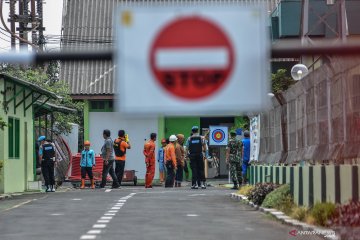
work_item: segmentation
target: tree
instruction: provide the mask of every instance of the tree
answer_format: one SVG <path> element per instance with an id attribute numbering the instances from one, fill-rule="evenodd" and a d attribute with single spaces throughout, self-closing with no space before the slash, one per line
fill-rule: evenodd
<path id="1" fill-rule="evenodd" d="M 271 75 L 272 87 L 272 91 L 274 94 L 280 92 L 285 91 L 296 82 L 290 77 L 286 74 L 286 69 L 278 69 L 276 73 L 274 73 Z"/>
<path id="2" fill-rule="evenodd" d="M 0 119 L 0 129 L 3 130 L 4 130 L 4 128 L 8 125 L 6 123 L 2 118 L 1 116 Z"/>
<path id="3" fill-rule="evenodd" d="M 68 84 L 58 78 L 59 66 L 58 62 L 54 61 L 49 64 L 45 73 L 42 68 L 25 67 L 21 67 L 14 65 L 4 64 L 0 65 L 0 72 L 5 73 L 9 75 L 32 83 L 42 88 L 52 92 L 61 98 L 56 100 L 52 100 L 52 103 L 75 109 L 77 110 L 77 113 L 72 114 L 54 113 L 54 118 L 56 122 L 55 126 L 59 133 L 69 133 L 71 130 L 71 125 L 68 123 L 75 123 L 80 124 L 82 120 L 83 104 L 82 102 L 77 102 L 73 101 L 70 95 L 70 88 Z"/>

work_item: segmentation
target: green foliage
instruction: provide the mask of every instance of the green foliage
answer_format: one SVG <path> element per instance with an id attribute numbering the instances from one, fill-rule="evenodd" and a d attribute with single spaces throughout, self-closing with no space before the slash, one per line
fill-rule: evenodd
<path id="1" fill-rule="evenodd" d="M 311 214 L 315 220 L 316 225 L 325 226 L 329 225 L 330 221 L 330 219 L 334 216 L 336 211 L 336 208 L 335 204 L 331 203 L 319 203 L 319 202 L 315 204 L 311 210 Z"/>
<path id="2" fill-rule="evenodd" d="M 335 213 L 330 221 L 330 225 L 335 226 L 359 227 L 360 227 L 360 202 L 358 201 L 350 201 L 350 203 L 341 206 L 337 206 Z"/>
<path id="3" fill-rule="evenodd" d="M 277 188 L 273 191 L 268 194 L 264 200 L 262 204 L 262 207 L 269 208 L 275 208 L 279 209 L 285 200 L 286 197 L 290 196 L 290 186 L 288 183 Z"/>
<path id="4" fill-rule="evenodd" d="M 291 195 L 288 195 L 285 197 L 284 198 L 280 204 L 279 203 L 278 209 L 287 215 L 290 215 L 292 213 L 292 209 L 293 209 L 295 205 L 293 199 Z"/>
<path id="5" fill-rule="evenodd" d="M 293 218 L 300 221 L 305 221 L 309 211 L 309 209 L 305 207 L 300 207 L 296 206 L 292 209 L 292 213 L 289 215 Z"/>
<path id="6" fill-rule="evenodd" d="M 244 129 L 242 130 L 249 129 L 250 123 L 250 119 L 246 116 L 242 116 L 240 117 L 235 117 L 235 119 L 234 126 L 229 130 L 235 130 L 239 128 Z"/>
<path id="7" fill-rule="evenodd" d="M 3 130 L 4 130 L 4 128 L 8 125 L 6 123 L 2 118 L 1 116 L 0 119 L 0 129 Z"/>
<path id="8" fill-rule="evenodd" d="M 69 85 L 65 82 L 58 79 L 59 74 L 59 66 L 58 62 L 51 62 L 48 66 L 46 70 L 41 68 L 21 67 L 14 65 L 8 65 L 4 64 L 0 65 L 0 71 L 9 75 L 32 83 L 42 88 L 52 92 L 61 98 L 55 100 L 51 100 L 52 103 L 75 109 L 77 110 L 77 113 L 71 114 L 58 113 L 54 113 L 54 118 L 56 122 L 55 126 L 57 130 L 61 133 L 69 133 L 71 130 L 71 125 L 68 123 L 75 123 L 80 124 L 82 120 L 83 103 L 73 101 L 70 95 L 70 89 Z M 43 127 L 44 125 L 42 122 L 41 124 Z"/>
<path id="9" fill-rule="evenodd" d="M 247 195 L 249 200 L 253 202 L 253 203 L 257 205 L 261 205 L 265 198 L 267 194 L 268 194 L 278 187 L 278 185 L 271 183 L 257 183 L 254 188 L 250 191 L 248 195 Z"/>
<path id="10" fill-rule="evenodd" d="M 247 186 L 242 186 L 238 192 L 238 193 L 242 195 L 247 196 L 254 187 L 250 185 L 245 185 Z"/>
<path id="11" fill-rule="evenodd" d="M 276 73 L 271 75 L 272 81 L 272 93 L 276 93 L 280 92 L 285 91 L 292 85 L 296 82 L 290 77 L 286 75 L 286 70 L 284 69 L 279 69 Z"/>

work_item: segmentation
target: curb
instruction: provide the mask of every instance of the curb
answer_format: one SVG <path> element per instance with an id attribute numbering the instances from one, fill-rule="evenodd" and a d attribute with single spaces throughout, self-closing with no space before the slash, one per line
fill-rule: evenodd
<path id="1" fill-rule="evenodd" d="M 233 199 L 238 201 L 242 201 L 251 206 L 257 210 L 261 211 L 261 212 L 270 214 L 280 221 L 284 224 L 291 226 L 297 227 L 305 231 L 323 232 L 327 231 L 329 232 L 331 231 L 336 232 L 333 230 L 320 227 L 302 222 L 301 222 L 286 215 L 282 212 L 276 209 L 267 208 L 261 207 L 248 200 L 249 199 L 245 196 L 236 193 L 232 193 L 228 195 Z M 340 240 L 340 239 L 337 235 L 333 236 L 333 235 L 329 237 L 329 236 L 326 237 L 327 239 Z"/>
<path id="2" fill-rule="evenodd" d="M 7 199 L 12 198 L 12 195 L 8 194 L 4 194 L 0 195 L 0 201 L 3 200 Z"/>

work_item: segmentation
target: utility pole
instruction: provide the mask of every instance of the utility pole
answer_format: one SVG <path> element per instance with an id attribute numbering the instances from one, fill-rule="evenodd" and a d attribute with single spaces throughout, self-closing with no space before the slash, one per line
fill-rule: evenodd
<path id="1" fill-rule="evenodd" d="M 38 16 L 37 21 L 38 21 L 38 25 L 37 29 L 39 33 L 38 44 L 40 48 L 40 51 L 43 51 L 44 43 L 45 43 L 45 39 L 43 33 L 43 32 L 45 29 L 43 26 L 43 0 L 36 0 L 36 11 Z"/>
<path id="2" fill-rule="evenodd" d="M 27 3 L 27 0 L 19 0 L 19 6 L 18 4 L 19 10 L 19 16 L 18 14 L 19 20 L 19 26 L 17 30 L 19 31 L 19 37 L 27 40 L 27 33 L 25 33 L 25 24 L 27 24 L 27 20 L 25 18 L 25 13 L 24 15 L 25 10 L 24 8 L 26 4 L 23 3 Z M 20 50 L 27 50 L 27 44 L 20 40 Z"/>
<path id="3" fill-rule="evenodd" d="M 16 0 L 10 0 L 10 14 L 9 18 L 10 24 L 10 30 L 13 32 L 15 32 L 15 10 Z M 11 37 L 11 49 L 14 51 L 16 48 L 16 40 L 14 36 L 12 34 Z"/>
<path id="4" fill-rule="evenodd" d="M 18 30 L 18 35 L 21 39 L 28 40 L 28 34 L 31 30 L 32 43 L 35 45 L 39 45 L 42 52 L 43 48 L 43 44 L 45 43 L 43 32 L 45 29 L 43 26 L 43 0 L 9 0 L 10 8 L 10 12 L 8 21 L 10 22 L 10 31 L 15 34 Z M 28 50 L 28 44 L 24 41 L 19 40 L 20 49 Z M 16 39 L 12 34 L 11 39 L 11 46 L 14 51 L 16 47 Z M 16 6 L 18 2 L 18 13 L 16 13 Z M 16 29 L 16 23 L 18 23 L 18 27 Z"/>

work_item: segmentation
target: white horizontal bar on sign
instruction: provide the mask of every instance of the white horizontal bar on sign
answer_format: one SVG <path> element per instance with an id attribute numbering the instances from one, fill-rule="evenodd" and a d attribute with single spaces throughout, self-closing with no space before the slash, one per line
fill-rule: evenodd
<path id="1" fill-rule="evenodd" d="M 160 48 L 156 50 L 155 55 L 155 64 L 158 69 L 164 69 L 162 70 L 170 69 L 174 69 L 209 68 L 220 68 L 220 69 L 228 67 L 229 61 L 228 55 L 229 57 L 228 49 L 224 47 L 216 47 L 212 48 Z"/>

